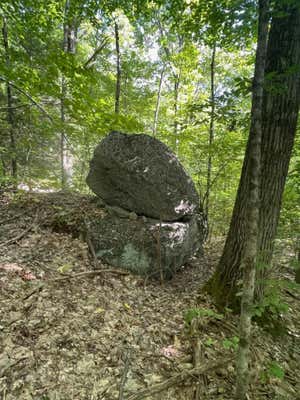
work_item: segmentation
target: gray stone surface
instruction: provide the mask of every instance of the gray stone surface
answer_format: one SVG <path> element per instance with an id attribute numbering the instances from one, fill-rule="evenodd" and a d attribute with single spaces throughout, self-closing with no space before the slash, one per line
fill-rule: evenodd
<path id="1" fill-rule="evenodd" d="M 89 234 L 98 258 L 111 265 L 129 270 L 140 275 L 155 277 L 159 277 L 161 270 L 165 278 L 171 278 L 177 269 L 186 263 L 201 247 L 203 235 L 197 216 L 193 216 L 188 222 L 162 222 L 148 218 L 138 217 L 134 220 L 114 213 L 107 212 L 106 215 L 98 220 L 90 221 L 89 226 Z"/>
<path id="2" fill-rule="evenodd" d="M 110 206 L 117 206 L 141 215 L 166 221 L 177 221 L 184 217 L 189 217 L 198 211 L 199 199 L 194 184 L 172 151 L 161 142 L 147 135 L 129 135 L 118 132 L 112 132 L 96 147 L 93 158 L 90 164 L 90 171 L 87 179 L 87 183 L 94 193 L 99 196 Z"/>

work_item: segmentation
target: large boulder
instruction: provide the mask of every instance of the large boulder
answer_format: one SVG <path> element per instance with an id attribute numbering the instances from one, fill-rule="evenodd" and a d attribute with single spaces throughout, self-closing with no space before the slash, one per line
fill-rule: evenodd
<path id="1" fill-rule="evenodd" d="M 181 219 L 187 219 L 198 211 L 199 201 L 198 194 L 192 181 L 172 151 L 160 141 L 147 135 L 141 134 L 133 134 L 129 135 L 118 132 L 112 132 L 102 140 L 95 150 L 93 158 L 90 164 L 90 171 L 87 178 L 87 184 L 95 194 L 99 196 L 108 204 L 121 207 L 127 210 L 133 211 L 138 214 L 164 221 L 177 221 Z"/>
<path id="2" fill-rule="evenodd" d="M 139 217 L 133 213 L 126 213 L 124 209 L 121 213 L 118 207 L 116 212 L 110 212 L 116 208 L 109 206 L 109 212 L 103 217 L 89 222 L 89 236 L 95 250 L 97 257 L 110 265 L 126 269 L 143 276 L 158 277 L 162 274 L 166 279 L 171 278 L 178 268 L 185 264 L 201 247 L 203 239 L 203 232 L 197 216 L 193 216 L 189 221 L 183 222 L 162 222 L 158 220 L 143 217 Z"/>

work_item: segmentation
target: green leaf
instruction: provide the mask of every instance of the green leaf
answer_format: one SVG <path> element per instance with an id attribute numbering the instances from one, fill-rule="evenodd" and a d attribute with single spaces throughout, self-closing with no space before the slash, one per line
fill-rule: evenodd
<path id="1" fill-rule="evenodd" d="M 65 264 L 61 266 L 58 268 L 57 269 L 58 272 L 62 274 L 69 272 L 73 269 L 73 265 L 68 263 L 66 264 Z"/>
<path id="2" fill-rule="evenodd" d="M 239 338 L 236 336 L 235 336 L 230 339 L 228 338 L 223 340 L 222 344 L 225 349 L 237 349 L 239 341 Z"/>
<path id="3" fill-rule="evenodd" d="M 269 376 L 278 378 L 278 379 L 282 380 L 284 377 L 285 373 L 283 369 L 277 362 L 273 361 L 269 364 L 268 368 L 268 372 Z"/>

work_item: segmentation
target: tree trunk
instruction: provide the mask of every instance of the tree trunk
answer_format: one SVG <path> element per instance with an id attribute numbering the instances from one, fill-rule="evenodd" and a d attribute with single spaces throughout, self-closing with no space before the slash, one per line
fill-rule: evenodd
<path id="1" fill-rule="evenodd" d="M 277 75 L 270 81 L 265 93 L 263 114 L 262 163 L 263 167 L 262 172 L 261 199 L 259 234 L 259 259 L 260 267 L 258 271 L 257 298 L 262 299 L 264 292 L 264 284 L 272 260 L 273 250 L 280 213 L 282 198 L 296 133 L 300 101 L 300 4 L 288 7 L 288 17 L 284 18 L 280 17 L 275 18 L 271 28 L 266 69 L 267 75 L 277 70 Z M 278 0 L 278 4 L 283 3 Z"/>
<path id="2" fill-rule="evenodd" d="M 1 174 L 2 176 L 6 176 L 7 172 L 7 169 L 4 158 L 3 157 L 2 155 L 1 158 Z M 0 185 L 1 187 L 1 183 Z"/>
<path id="3" fill-rule="evenodd" d="M 259 0 L 259 9 L 258 35 L 252 97 L 251 124 L 249 138 L 249 178 L 250 182 L 249 195 L 249 203 L 246 212 L 247 218 L 245 226 L 246 239 L 241 261 L 241 268 L 243 275 L 243 289 L 241 303 L 241 309 L 239 333 L 239 344 L 236 367 L 237 373 L 235 398 L 238 400 L 245 400 L 248 388 L 249 374 L 249 353 L 251 337 L 251 324 L 254 296 L 257 252 L 259 212 L 260 184 L 261 160 L 262 117 L 263 88 L 268 32 L 268 22 L 269 0 Z"/>
<path id="4" fill-rule="evenodd" d="M 174 101 L 173 105 L 174 113 L 174 150 L 177 154 L 178 146 L 178 135 L 179 127 L 178 118 L 178 114 L 179 106 L 178 108 L 179 95 L 180 75 L 181 74 L 174 74 Z"/>
<path id="5" fill-rule="evenodd" d="M 119 32 L 119 27 L 117 22 L 115 22 L 115 38 L 116 54 L 117 58 L 116 69 L 117 76 L 116 74 L 116 82 L 115 103 L 115 113 L 119 115 L 120 109 L 120 102 L 121 82 L 121 66 L 120 53 Z"/>
<path id="6" fill-rule="evenodd" d="M 65 104 L 67 96 L 67 81 L 65 77 L 66 76 L 62 76 L 61 85 L 61 93 L 60 114 L 62 126 L 62 130 L 60 140 L 61 164 L 61 183 L 62 189 L 66 189 L 70 186 L 72 179 L 72 156 L 68 145 L 66 133 L 65 129 L 66 117 L 66 109 Z M 77 30 L 75 18 L 70 16 L 70 0 L 66 0 L 65 5 L 65 19 L 63 29 L 63 50 L 65 53 L 74 54 L 76 53 L 76 44 Z"/>
<path id="7" fill-rule="evenodd" d="M 214 43 L 212 51 L 211 61 L 210 68 L 210 75 L 211 79 L 210 86 L 210 94 L 211 110 L 210 115 L 209 138 L 209 147 L 207 165 L 207 181 L 205 197 L 205 211 L 208 229 L 209 229 L 209 220 L 208 216 L 210 203 L 209 204 L 210 198 L 211 181 L 212 159 L 212 145 L 214 141 L 215 117 L 215 64 L 216 48 L 216 44 Z"/>
<path id="8" fill-rule="evenodd" d="M 157 131 L 158 120 L 160 104 L 162 88 L 163 84 L 163 80 L 165 67 L 163 65 L 160 76 L 158 92 L 157 97 L 156 106 L 154 116 L 153 131 L 153 135 L 155 138 Z"/>
<path id="9" fill-rule="evenodd" d="M 295 277 L 295 282 L 299 284 L 300 284 L 300 243 L 299 246 L 297 256 L 297 267 Z"/>
<path id="10" fill-rule="evenodd" d="M 15 119 L 14 115 L 13 106 L 12 90 L 11 86 L 7 81 L 6 85 L 7 105 L 7 121 L 9 125 L 10 148 L 11 168 L 11 174 L 13 178 L 15 187 L 17 184 L 17 176 L 18 172 L 17 163 L 17 153 L 15 133 Z M 9 43 L 8 40 L 8 31 L 7 24 L 5 16 L 3 16 L 2 34 L 3 38 L 3 42 L 5 53 L 5 58 L 6 66 L 9 70 L 10 66 Z"/>
<path id="11" fill-rule="evenodd" d="M 281 204 L 282 195 L 287 174 L 295 135 L 300 96 L 300 72 L 295 66 L 300 65 L 300 12 L 299 7 L 281 3 L 279 0 L 275 3 L 276 13 L 272 20 L 267 52 L 266 69 L 266 82 L 263 100 L 262 153 L 261 187 L 260 191 L 261 201 L 259 219 L 258 259 L 260 264 L 264 263 L 264 268 L 259 268 L 258 274 L 259 280 L 257 290 L 259 297 L 263 294 L 263 282 L 260 278 L 265 276 L 266 266 L 270 266 Z M 207 286 L 220 307 L 229 306 L 235 309 L 239 307 L 239 300 L 236 294 L 239 290 L 239 283 L 241 279 L 241 259 L 246 242 L 246 231 L 247 211 L 249 204 L 250 183 L 249 166 L 249 142 L 248 142 L 238 191 L 230 226 L 223 252 L 217 270 Z M 283 11 L 285 15 L 277 15 L 279 11 Z"/>

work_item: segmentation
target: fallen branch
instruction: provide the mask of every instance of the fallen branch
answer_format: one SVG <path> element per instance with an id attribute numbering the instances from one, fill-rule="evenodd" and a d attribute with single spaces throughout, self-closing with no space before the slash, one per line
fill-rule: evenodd
<path id="1" fill-rule="evenodd" d="M 127 275 L 130 273 L 126 271 L 124 271 L 113 269 L 98 269 L 100 270 L 88 271 L 79 273 L 65 276 L 57 278 L 47 280 L 47 282 L 51 282 L 67 280 L 81 277 L 88 276 L 99 275 L 103 273 L 109 273 L 119 275 Z"/>
<path id="2" fill-rule="evenodd" d="M 43 287 L 44 287 L 44 283 L 42 282 L 37 285 L 39 286 L 30 292 L 30 293 L 23 297 L 22 301 L 24 302 L 24 301 L 28 299 L 33 295 L 38 292 L 42 291 Z"/>
<path id="3" fill-rule="evenodd" d="M 177 386 L 181 384 L 189 378 L 197 379 L 200 376 L 208 372 L 210 372 L 226 365 L 230 362 L 234 360 L 234 356 L 232 356 L 220 362 L 213 363 L 190 369 L 186 369 L 179 373 L 175 374 L 166 380 L 160 383 L 151 386 L 145 389 L 142 389 L 128 397 L 128 400 L 140 400 L 148 396 L 152 396 L 153 395 L 161 392 L 168 389 L 173 386 Z"/>
<path id="4" fill-rule="evenodd" d="M 36 223 L 36 218 L 35 221 L 27 228 L 18 235 L 15 237 L 4 242 L 0 243 L 0 247 L 4 247 L 5 246 L 16 242 L 23 238 L 35 225 Z"/>
<path id="5" fill-rule="evenodd" d="M 84 222 L 86 229 L 86 241 L 91 254 L 92 254 L 95 266 L 98 269 L 100 269 L 100 264 L 96 254 L 96 252 L 90 237 L 89 227 L 87 222 L 85 218 L 84 217 Z"/>

